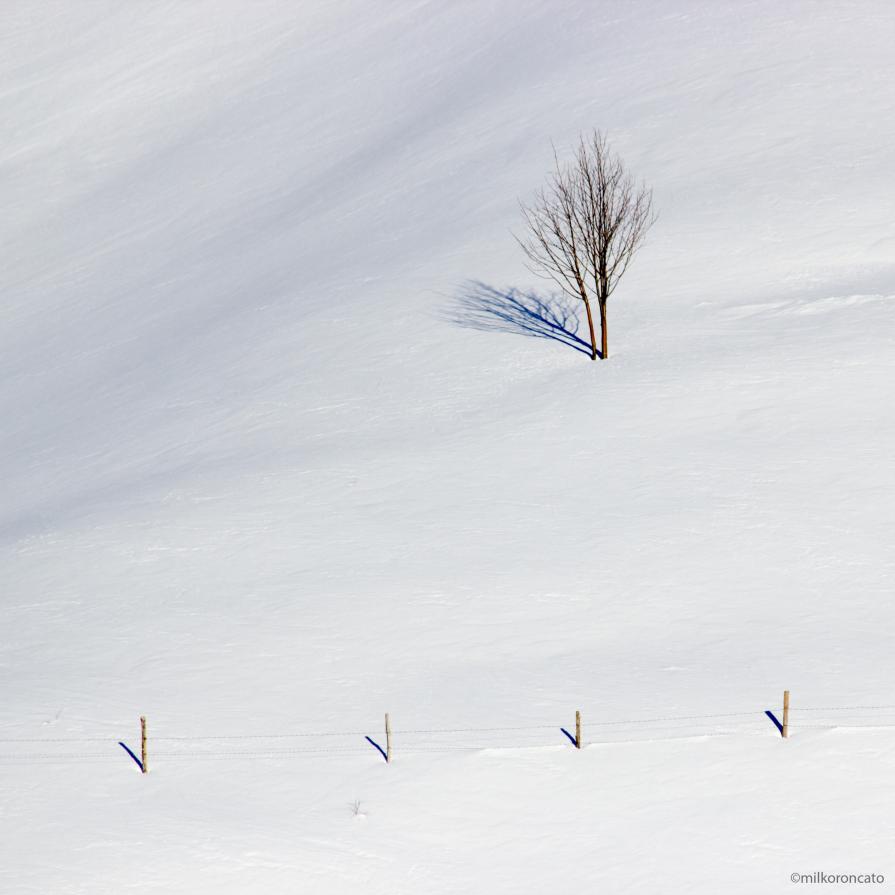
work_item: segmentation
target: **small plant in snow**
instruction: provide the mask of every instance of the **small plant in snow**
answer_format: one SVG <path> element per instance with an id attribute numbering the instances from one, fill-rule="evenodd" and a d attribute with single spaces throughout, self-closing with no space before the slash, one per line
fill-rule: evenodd
<path id="1" fill-rule="evenodd" d="M 360 800 L 355 800 L 351 805 L 352 816 L 356 818 L 365 818 L 367 813 L 362 810 L 362 804 Z"/>

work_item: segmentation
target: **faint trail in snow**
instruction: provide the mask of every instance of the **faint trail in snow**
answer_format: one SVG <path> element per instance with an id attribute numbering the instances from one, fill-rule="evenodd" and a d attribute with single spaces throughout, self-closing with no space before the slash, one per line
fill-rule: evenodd
<path id="1" fill-rule="evenodd" d="M 780 301 L 743 304 L 729 309 L 725 313 L 729 319 L 744 319 L 757 316 L 775 316 L 779 315 L 792 316 L 825 314 L 847 309 L 851 309 L 870 304 L 876 304 L 895 300 L 895 296 L 880 294 L 851 294 L 847 295 L 836 295 L 819 298 L 806 297 Z"/>

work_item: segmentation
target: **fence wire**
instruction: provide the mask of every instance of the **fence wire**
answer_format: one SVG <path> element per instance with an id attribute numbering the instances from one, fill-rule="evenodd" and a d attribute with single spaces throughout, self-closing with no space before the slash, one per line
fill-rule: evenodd
<path id="1" fill-rule="evenodd" d="M 150 757 L 153 761 L 274 760 L 307 755 L 324 756 L 369 755 L 372 747 L 385 754 L 369 734 L 383 739 L 379 726 L 365 730 L 276 732 L 202 735 L 174 734 L 150 735 Z M 540 724 L 450 728 L 444 727 L 392 728 L 396 754 L 442 754 L 531 750 L 575 744 L 570 722 L 565 727 L 559 724 Z M 585 720 L 585 731 L 597 731 L 594 739 L 585 738 L 581 745 L 605 745 L 759 734 L 771 723 L 764 709 L 708 714 L 674 715 L 599 721 Z M 94 763 L 107 762 L 123 748 L 136 761 L 136 757 L 121 740 L 111 737 L 86 736 L 82 737 L 0 737 L 0 745 L 63 746 L 59 751 L 0 752 L 0 765 Z M 895 715 L 867 716 L 866 712 L 894 712 L 895 704 L 878 705 L 820 706 L 791 706 L 788 730 L 895 729 Z M 291 746 L 288 741 L 364 737 L 367 743 Z M 105 751 L 66 751 L 64 747 L 103 743 L 110 748 Z M 154 749 L 155 743 L 195 744 L 197 748 Z M 474 743 L 456 742 L 457 737 L 475 734 Z M 799 713 L 812 713 L 806 724 L 799 723 Z M 238 748 L 242 744 L 257 744 L 257 748 Z M 837 713 L 827 720 L 821 713 Z M 272 741 L 281 742 L 283 747 L 273 747 Z M 554 736 L 547 737 L 545 731 L 554 731 Z M 221 748 L 232 742 L 235 748 Z M 620 728 L 630 728 L 628 736 Z M 854 714 L 844 719 L 843 712 Z"/>

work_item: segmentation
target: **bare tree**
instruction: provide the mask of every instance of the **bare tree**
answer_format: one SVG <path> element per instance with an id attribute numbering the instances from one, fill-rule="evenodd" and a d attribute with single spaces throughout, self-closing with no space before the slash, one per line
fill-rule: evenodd
<path id="1" fill-rule="evenodd" d="M 595 298 L 600 313 L 602 358 L 608 358 L 608 338 L 607 303 L 656 217 L 652 204 L 652 191 L 636 183 L 600 131 L 595 131 L 588 140 L 581 137 L 575 157 L 570 163 L 561 164 L 554 151 L 555 169 L 547 186 L 539 191 L 531 205 L 521 205 L 530 232 L 527 239 L 519 241 L 535 273 L 553 279 L 567 294 L 584 302 L 589 326 L 592 360 L 598 356 L 591 302 Z"/>

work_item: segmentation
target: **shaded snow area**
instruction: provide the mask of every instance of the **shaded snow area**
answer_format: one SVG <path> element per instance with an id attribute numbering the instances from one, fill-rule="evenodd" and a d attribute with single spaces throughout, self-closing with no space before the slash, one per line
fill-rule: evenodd
<path id="1" fill-rule="evenodd" d="M 767 893 L 895 886 L 892 814 L 895 801 L 895 401 L 895 6 L 887 2 L 281 2 L 6 2 L 0 20 L 0 601 L 0 891 L 4 895 L 243 894 Z M 587 323 L 523 265 L 519 208 L 579 136 L 600 126 L 633 172 L 653 187 L 660 219 L 609 305 L 611 359 L 592 363 L 580 349 Z M 875 885 L 793 884 L 791 874 L 883 874 Z M 140 758 L 140 715 L 148 720 L 148 775 L 120 744 Z M 787 740 L 765 711 L 781 719 L 783 689 L 792 691 Z M 386 711 L 392 726 L 392 761 L 384 762 Z M 574 749 L 575 710 L 581 710 L 583 749 Z"/>

